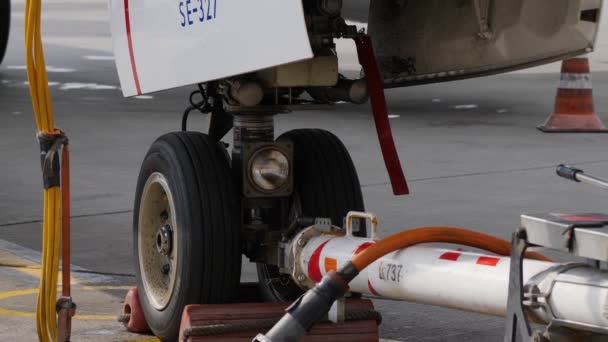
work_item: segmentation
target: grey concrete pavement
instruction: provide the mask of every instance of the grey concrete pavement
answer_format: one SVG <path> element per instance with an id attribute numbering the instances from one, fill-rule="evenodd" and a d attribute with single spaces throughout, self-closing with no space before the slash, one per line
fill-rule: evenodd
<path id="1" fill-rule="evenodd" d="M 605 211 L 608 192 L 559 179 L 554 174 L 554 165 L 563 162 L 573 163 L 591 173 L 608 177 L 608 134 L 546 135 L 534 129 L 551 112 L 559 75 L 540 68 L 535 72 L 518 73 L 465 81 L 387 91 L 392 125 L 402 162 L 412 190 L 412 196 L 396 197 L 392 195 L 377 143 L 369 106 L 340 105 L 329 111 L 301 112 L 277 116 L 277 133 L 300 127 L 321 127 L 336 133 L 349 149 L 360 176 L 367 209 L 378 213 L 383 236 L 407 228 L 429 225 L 447 225 L 467 227 L 506 238 L 516 228 L 521 212 L 566 211 Z M 122 99 L 108 43 L 108 26 L 100 17 L 104 12 L 105 1 L 77 2 L 53 0 L 46 3 L 45 26 L 47 63 L 56 68 L 49 75 L 57 125 L 68 132 L 71 140 L 73 205 L 73 263 L 97 272 L 132 274 L 131 215 L 135 185 L 140 163 L 148 147 L 158 135 L 178 129 L 190 89 L 183 88 L 134 99 Z M 0 238 L 34 250 L 40 250 L 41 193 L 38 148 L 34 139 L 34 122 L 23 69 L 22 4 L 15 3 L 16 12 L 8 55 L 0 70 L 0 172 Z M 499 341 L 502 334 L 503 319 L 414 304 L 376 301 L 385 316 L 381 337 L 404 341 Z M 598 115 L 608 124 L 608 71 L 608 51 L 602 49 L 593 59 L 595 100 Z M 207 127 L 204 118 L 194 115 L 189 125 L 203 130 Z M 254 268 L 245 262 L 244 280 L 255 280 Z M 0 332 L 14 321 L 1 318 Z M 133 284 L 133 277 L 119 278 L 122 285 Z M 604 35 L 599 45 L 606 46 L 608 35 Z"/>

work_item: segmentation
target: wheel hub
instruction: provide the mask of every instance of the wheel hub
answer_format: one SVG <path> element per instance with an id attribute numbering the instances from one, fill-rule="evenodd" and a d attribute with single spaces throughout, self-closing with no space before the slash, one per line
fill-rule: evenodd
<path id="1" fill-rule="evenodd" d="M 156 246 L 158 253 L 165 256 L 169 256 L 172 250 L 172 230 L 170 225 L 164 225 L 159 228 L 156 237 Z"/>

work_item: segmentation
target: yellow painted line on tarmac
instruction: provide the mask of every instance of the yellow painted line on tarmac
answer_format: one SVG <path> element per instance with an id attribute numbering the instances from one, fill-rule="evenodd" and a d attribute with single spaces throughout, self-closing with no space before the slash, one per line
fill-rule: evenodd
<path id="1" fill-rule="evenodd" d="M 41 278 L 42 269 L 40 264 L 37 264 L 29 260 L 23 258 L 17 255 L 7 251 L 0 250 L 0 266 L 10 268 L 21 273 L 28 275 L 37 279 Z M 71 284 L 78 284 L 81 282 L 77 278 L 71 277 Z M 58 274 L 58 279 L 62 279 L 62 274 L 60 271 Z"/>
<path id="2" fill-rule="evenodd" d="M 31 288 L 29 289 L 25 289 L 1 292 L 0 293 L 0 300 L 2 300 L 22 296 L 35 294 L 39 293 L 37 288 Z M 9 309 L 4 308 L 0 306 L 0 315 L 5 315 L 17 317 L 32 318 L 36 317 L 36 312 L 28 312 Z M 116 320 L 118 316 L 114 315 L 82 315 L 77 312 L 73 319 L 86 320 Z M 88 286 L 87 290 L 94 291 L 98 289 L 94 286 Z M 120 288 L 117 286 L 109 286 L 109 288 Z"/>
<path id="3" fill-rule="evenodd" d="M 40 280 L 42 270 L 40 265 L 27 260 L 7 251 L 0 251 L 0 267 L 7 267 Z M 92 285 L 85 285 L 77 278 L 71 277 L 71 284 L 75 285 L 74 290 L 91 291 L 116 290 L 127 290 L 131 288 L 130 286 L 124 286 L 102 285 L 98 286 Z M 38 295 L 38 288 L 31 288 L 29 289 L 24 289 L 0 292 L 0 300 L 29 295 Z M 36 318 L 36 312 L 28 312 L 9 309 L 0 306 L 0 315 L 27 318 Z M 78 309 L 73 319 L 84 320 L 117 320 L 117 315 L 84 315 L 78 314 Z M 61 272 L 59 272 L 58 279 L 61 279 Z M 60 286 L 61 282 L 57 285 Z"/>
<path id="4" fill-rule="evenodd" d="M 24 289 L 20 290 L 16 290 L 3 292 L 0 292 L 0 300 L 14 297 L 19 296 L 29 295 L 38 293 L 38 289 Z M 0 307 L 0 315 L 5 315 L 17 317 L 31 318 L 35 317 L 35 313 L 23 312 L 4 308 Z"/>
<path id="5" fill-rule="evenodd" d="M 24 289 L 8 291 L 0 292 L 0 300 L 1 300 L 18 296 L 21 296 L 35 294 L 39 293 L 37 288 L 34 289 Z"/>
<path id="6" fill-rule="evenodd" d="M 12 268 L 15 270 L 19 272 L 30 276 L 39 279 L 41 278 L 42 269 L 41 271 L 40 265 L 38 265 L 34 267 L 18 267 Z M 75 285 L 81 283 L 79 279 L 72 277 L 70 277 L 71 281 L 71 284 Z M 60 270 L 58 273 L 58 279 L 62 279 L 62 273 Z M 62 282 L 58 282 L 59 285 Z"/>
<path id="7" fill-rule="evenodd" d="M 37 267 L 37 264 L 31 261 L 24 259 L 20 257 L 15 254 L 5 250 L 0 250 L 0 266 L 9 267 Z"/>
<path id="8" fill-rule="evenodd" d="M 22 318 L 34 318 L 36 317 L 35 313 L 24 312 L 8 309 L 7 309 L 0 307 L 0 315 L 7 316 L 17 317 Z"/>
<path id="9" fill-rule="evenodd" d="M 99 291 L 108 290 L 128 290 L 132 288 L 134 286 L 124 286 L 104 285 L 98 285 L 100 286 L 94 285 L 83 285 L 76 287 L 77 291 L 79 288 L 80 290 L 89 291 L 94 291 L 101 290 Z"/>

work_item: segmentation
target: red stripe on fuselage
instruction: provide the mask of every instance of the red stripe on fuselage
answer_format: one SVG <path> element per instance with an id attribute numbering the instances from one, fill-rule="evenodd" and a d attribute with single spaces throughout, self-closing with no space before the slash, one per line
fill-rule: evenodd
<path id="1" fill-rule="evenodd" d="M 137 94 L 140 95 L 142 94 L 136 66 L 133 47 L 131 32 L 130 20 L 129 7 L 129 0 L 124 0 L 125 16 L 126 29 L 128 45 L 132 72 L 136 88 Z"/>

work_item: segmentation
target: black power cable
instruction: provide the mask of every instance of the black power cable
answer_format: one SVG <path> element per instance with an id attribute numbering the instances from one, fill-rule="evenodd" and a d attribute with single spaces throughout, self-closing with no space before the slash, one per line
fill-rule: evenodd
<path id="1" fill-rule="evenodd" d="M 198 89 L 190 93 L 189 100 L 190 105 L 185 109 L 182 117 L 181 128 L 182 131 L 187 131 L 187 122 L 190 112 L 195 109 L 199 110 L 203 114 L 208 114 L 213 110 L 212 105 L 209 100 L 207 93 L 203 84 L 199 83 L 198 85 Z M 201 101 L 196 101 L 195 97 L 199 96 L 201 97 Z"/>

